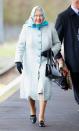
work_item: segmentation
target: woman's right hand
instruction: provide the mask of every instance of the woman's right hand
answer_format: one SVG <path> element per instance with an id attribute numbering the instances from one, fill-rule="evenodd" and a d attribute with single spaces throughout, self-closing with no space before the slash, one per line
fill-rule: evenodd
<path id="1" fill-rule="evenodd" d="M 16 66 L 18 71 L 19 71 L 20 74 L 22 74 L 22 72 L 23 66 L 21 62 L 16 62 Z"/>

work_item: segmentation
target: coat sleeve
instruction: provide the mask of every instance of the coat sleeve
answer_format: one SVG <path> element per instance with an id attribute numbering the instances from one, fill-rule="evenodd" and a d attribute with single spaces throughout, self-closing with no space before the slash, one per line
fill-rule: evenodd
<path id="1" fill-rule="evenodd" d="M 55 57 L 56 55 L 59 51 L 61 48 L 61 42 L 59 40 L 57 32 L 54 25 L 52 27 L 52 50 L 54 54 Z"/>
<path id="2" fill-rule="evenodd" d="M 61 42 L 62 43 L 64 35 L 64 31 L 63 18 L 62 19 L 61 15 L 58 15 L 55 25 L 55 27 L 57 31 L 59 39 Z"/>
<path id="3" fill-rule="evenodd" d="M 22 30 L 23 31 L 21 31 L 18 42 L 16 48 L 15 58 L 15 62 L 22 62 L 23 60 L 23 55 L 25 50 L 26 42 L 26 29 L 24 24 Z"/>
<path id="4" fill-rule="evenodd" d="M 58 15 L 55 25 L 56 30 L 58 34 L 59 39 L 61 42 L 62 43 L 64 36 L 63 21 L 63 20 L 61 16 L 59 15 Z M 55 59 L 58 59 L 62 57 L 60 50 L 57 55 L 56 54 Z"/>

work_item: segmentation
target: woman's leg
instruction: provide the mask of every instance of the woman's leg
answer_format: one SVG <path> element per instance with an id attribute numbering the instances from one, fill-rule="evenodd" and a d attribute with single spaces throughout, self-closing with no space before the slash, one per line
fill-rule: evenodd
<path id="1" fill-rule="evenodd" d="M 30 110 L 30 119 L 33 124 L 35 124 L 37 119 L 36 116 L 36 109 L 35 104 L 35 100 L 34 100 L 31 98 L 29 98 L 29 102 Z"/>
<path id="2" fill-rule="evenodd" d="M 36 109 L 35 104 L 35 100 L 34 100 L 31 98 L 29 98 L 29 103 L 30 111 L 31 115 L 36 115 Z"/>
<path id="3" fill-rule="evenodd" d="M 42 121 L 44 121 L 45 110 L 46 108 L 47 101 L 41 100 L 39 100 L 39 122 Z"/>

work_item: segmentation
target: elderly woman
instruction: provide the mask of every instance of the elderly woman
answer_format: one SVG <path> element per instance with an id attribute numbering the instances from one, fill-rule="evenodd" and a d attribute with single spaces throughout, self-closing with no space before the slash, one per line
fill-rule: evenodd
<path id="1" fill-rule="evenodd" d="M 45 110 L 47 102 L 51 97 L 52 83 L 52 81 L 45 76 L 45 71 L 47 60 L 47 59 L 44 55 L 43 57 L 43 52 L 51 48 L 54 56 L 57 54 L 61 47 L 60 41 L 59 41 L 56 30 L 55 29 L 53 24 L 49 23 L 45 20 L 45 14 L 43 8 L 39 6 L 37 6 L 33 8 L 31 14 L 29 18 L 23 26 L 19 39 L 16 49 L 16 53 L 15 58 L 16 65 L 19 72 L 22 73 L 22 79 L 20 91 L 20 97 L 24 99 L 28 99 L 29 100 L 30 110 L 30 118 L 33 124 L 34 123 L 35 123 L 37 119 L 36 114 L 35 100 L 39 100 L 39 125 L 40 127 L 44 127 L 45 126 L 44 122 L 44 118 Z"/>

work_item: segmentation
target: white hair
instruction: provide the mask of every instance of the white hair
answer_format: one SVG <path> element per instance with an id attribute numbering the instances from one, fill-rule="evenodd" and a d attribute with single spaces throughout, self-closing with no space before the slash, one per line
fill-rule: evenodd
<path id="1" fill-rule="evenodd" d="M 45 14 L 44 9 L 40 6 L 36 6 L 32 9 L 30 17 L 33 19 L 35 14 L 35 11 L 38 10 L 42 13 L 42 14 L 45 19 Z"/>

